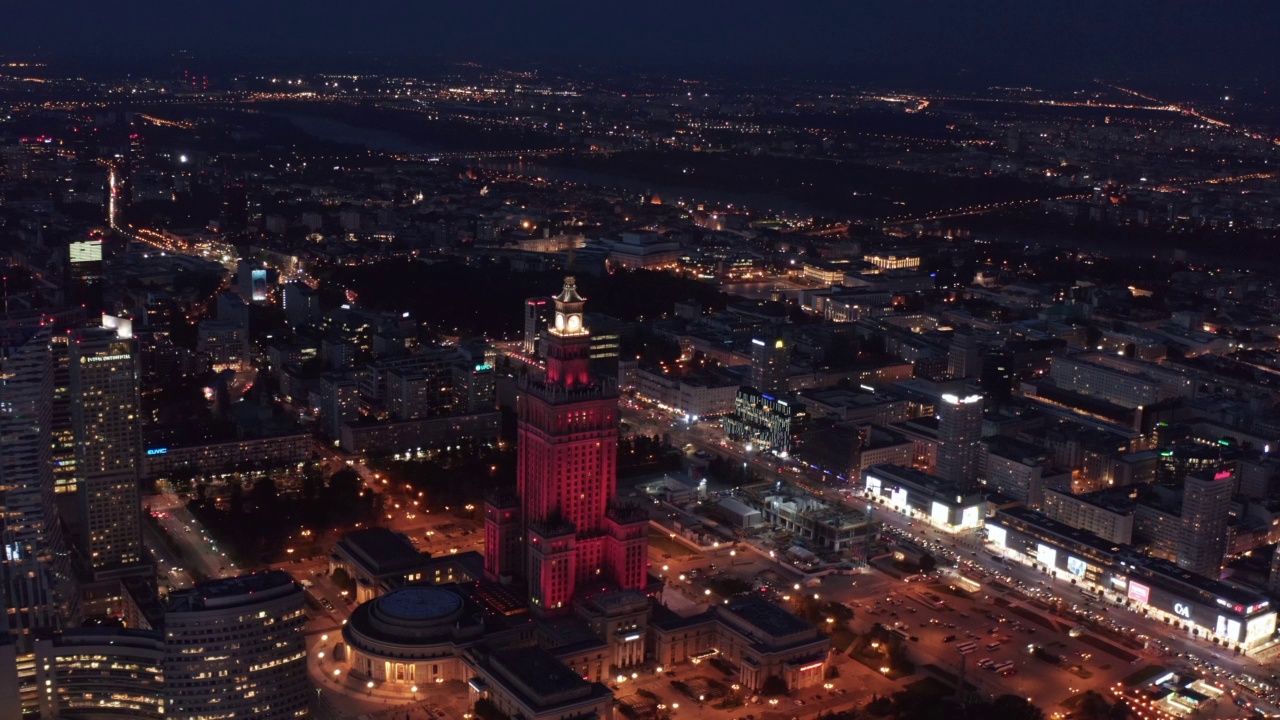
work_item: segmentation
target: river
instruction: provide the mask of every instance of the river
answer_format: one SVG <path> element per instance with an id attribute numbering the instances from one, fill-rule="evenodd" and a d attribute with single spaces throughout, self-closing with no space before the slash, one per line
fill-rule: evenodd
<path id="1" fill-rule="evenodd" d="M 746 193 L 700 188 L 693 186 L 658 184 L 630 177 L 573 168 L 565 168 L 521 162 L 481 161 L 481 168 L 524 177 L 610 189 L 637 195 L 659 195 L 666 204 L 680 200 L 691 202 L 705 202 L 771 214 L 777 212 L 808 218 L 818 214 L 812 207 L 781 196 L 762 193 Z"/>
<path id="2" fill-rule="evenodd" d="M 263 114 L 287 120 L 304 133 L 318 139 L 339 143 L 360 145 L 376 151 L 399 154 L 426 154 L 444 152 L 442 147 L 416 141 L 398 133 L 356 126 L 342 121 L 320 116 L 276 111 L 270 111 Z"/>

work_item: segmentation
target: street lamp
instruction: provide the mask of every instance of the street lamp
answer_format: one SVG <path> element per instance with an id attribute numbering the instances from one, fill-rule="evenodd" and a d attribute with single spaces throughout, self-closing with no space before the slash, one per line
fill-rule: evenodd
<path id="1" fill-rule="evenodd" d="M 411 692 L 413 693 L 415 702 L 417 699 L 418 687 L 416 684 L 411 687 Z"/>

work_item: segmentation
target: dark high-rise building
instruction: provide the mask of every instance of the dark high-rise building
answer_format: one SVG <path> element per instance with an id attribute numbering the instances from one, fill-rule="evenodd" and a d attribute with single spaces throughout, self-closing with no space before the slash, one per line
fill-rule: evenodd
<path id="1" fill-rule="evenodd" d="M 577 592 L 590 588 L 638 589 L 646 585 L 647 515 L 641 510 L 616 503 L 616 457 L 619 432 L 617 383 L 590 372 L 590 332 L 583 322 L 584 299 L 578 294 L 574 278 L 567 278 L 562 292 L 554 298 L 554 318 L 546 337 L 547 368 L 545 378 L 524 380 L 518 400 L 518 436 L 517 503 L 495 500 L 486 504 L 486 574 L 495 580 L 509 574 L 521 576 L 527 584 L 533 612 L 542 614 L 566 611 Z M 513 550 L 524 552 L 523 563 L 506 555 Z M 512 536 L 518 529 L 521 542 Z"/>
<path id="2" fill-rule="evenodd" d="M 936 474 L 962 488 L 970 488 L 977 479 L 979 454 L 982 435 L 984 398 L 977 394 L 962 397 L 952 394 L 943 394 L 937 406 L 938 418 L 938 444 Z"/>
<path id="3" fill-rule="evenodd" d="M 523 352 L 527 355 L 536 355 L 538 351 L 538 344 L 547 327 L 549 311 L 551 304 L 551 299 L 544 297 L 535 297 L 526 299 L 524 309 Z"/>
<path id="4" fill-rule="evenodd" d="M 769 339 L 754 338 L 751 342 L 751 385 L 761 392 L 775 395 L 787 393 L 788 388 L 787 383 L 789 375 L 791 350 L 790 343 L 782 337 Z"/>
<path id="5" fill-rule="evenodd" d="M 1181 518 L 1182 524 L 1179 532 L 1177 562 L 1179 566 L 1197 574 L 1216 579 L 1220 578 L 1224 556 L 1228 548 L 1228 530 L 1234 486 L 1233 473 L 1229 470 L 1208 470 L 1190 474 L 1185 478 Z"/>
<path id="6" fill-rule="evenodd" d="M 84 308 L 89 317 L 101 316 L 104 308 L 103 299 L 103 238 L 97 235 L 85 239 L 71 242 L 67 247 L 67 261 L 65 265 L 65 297 L 67 305 Z"/>
<path id="7" fill-rule="evenodd" d="M 70 337 L 64 332 L 56 332 L 50 339 L 50 353 L 53 366 L 53 395 L 51 405 L 52 468 L 55 492 L 60 493 L 76 492 L 77 487 L 75 434 L 72 413 L 69 358 L 70 350 Z"/>
<path id="8" fill-rule="evenodd" d="M 948 375 L 954 379 L 967 378 L 976 376 L 980 373 L 982 364 L 981 349 L 978 343 L 977 336 L 971 331 L 966 330 L 954 332 L 948 352 Z"/>
<path id="9" fill-rule="evenodd" d="M 223 184 L 223 202 L 220 223 L 221 232 L 226 237 L 242 234 L 247 231 L 249 220 L 249 207 L 247 187 L 243 178 L 230 178 Z"/>

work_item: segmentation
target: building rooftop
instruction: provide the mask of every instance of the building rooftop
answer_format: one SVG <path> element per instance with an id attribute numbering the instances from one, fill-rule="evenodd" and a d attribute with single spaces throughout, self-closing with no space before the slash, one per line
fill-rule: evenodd
<path id="1" fill-rule="evenodd" d="M 751 597 L 732 602 L 722 609 L 740 618 L 765 635 L 774 637 L 791 635 L 813 629 L 811 625 L 794 615 L 771 603 L 759 598 Z"/>
<path id="2" fill-rule="evenodd" d="M 505 650 L 495 653 L 492 657 L 492 664 L 500 673 L 528 688 L 541 697 L 588 687 L 589 683 L 550 653 L 540 648 L 531 647 Z"/>
<path id="3" fill-rule="evenodd" d="M 461 597 L 451 591 L 428 586 L 410 586 L 390 593 L 376 600 L 381 611 L 388 615 L 399 619 L 415 621 L 425 621 L 446 617 L 461 608 L 463 602 Z"/>
<path id="4" fill-rule="evenodd" d="M 375 575 L 381 575 L 409 570 L 426 564 L 428 560 L 404 536 L 385 528 L 371 528 L 349 532 L 338 544 Z"/>
<path id="5" fill-rule="evenodd" d="M 187 590 L 171 593 L 168 614 L 234 607 L 285 595 L 296 589 L 301 590 L 291 575 L 281 570 L 266 570 L 236 577 L 202 582 Z"/>
<path id="6" fill-rule="evenodd" d="M 1269 601 L 1262 594 L 1194 573 L 1165 560 L 1147 557 L 1134 557 L 1130 563 L 1135 569 L 1147 571 L 1136 573 L 1148 579 L 1158 581 L 1175 582 L 1195 589 L 1207 597 L 1212 597 L 1220 601 L 1226 601 L 1223 606 L 1241 612 L 1249 612 L 1249 608 L 1260 609 L 1269 606 Z"/>

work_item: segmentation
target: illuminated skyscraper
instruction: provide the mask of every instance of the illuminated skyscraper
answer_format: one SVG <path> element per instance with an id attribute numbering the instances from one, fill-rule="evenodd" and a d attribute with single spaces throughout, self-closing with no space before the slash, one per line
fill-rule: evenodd
<path id="1" fill-rule="evenodd" d="M 96 574 L 118 568 L 138 565 L 142 561 L 139 484 L 140 446 L 139 369 L 134 340 L 113 328 L 76 329 L 70 333 L 69 359 L 72 415 L 75 435 L 77 475 L 83 498 L 85 530 L 82 542 L 85 557 Z"/>
<path id="2" fill-rule="evenodd" d="M 595 586 L 637 590 L 646 584 L 647 516 L 643 511 L 616 503 L 616 458 L 618 438 L 618 395 L 614 382 L 590 374 L 590 333 L 583 323 L 584 299 L 578 294 L 574 278 L 567 278 L 562 292 L 554 298 L 554 318 L 546 337 L 547 370 L 545 378 L 523 382 L 518 402 L 517 473 L 518 504 L 495 500 L 486 506 L 487 574 L 493 579 L 520 575 L 528 585 L 531 605 L 538 614 L 567 610 L 575 592 Z M 512 550 L 524 553 L 523 563 L 507 556 Z"/>
<path id="3" fill-rule="evenodd" d="M 774 395 L 786 393 L 788 389 L 787 382 L 789 374 L 791 350 L 790 343 L 780 337 L 769 339 L 756 338 L 751 341 L 751 374 L 752 386 L 761 392 Z"/>
<path id="4" fill-rule="evenodd" d="M 54 501 L 54 484 L 51 459 L 52 446 L 51 433 L 53 371 L 49 346 L 50 331 L 39 327 L 0 327 L 0 544 L 0 568 L 8 631 L 14 636 L 20 653 L 30 651 L 34 632 L 57 628 L 70 607 L 69 570 Z"/>
<path id="5" fill-rule="evenodd" d="M 977 479 L 980 444 L 982 437 L 983 407 L 983 397 L 977 394 L 962 397 L 952 394 L 943 394 L 938 404 L 938 444 L 936 474 L 964 488 L 970 488 Z"/>

